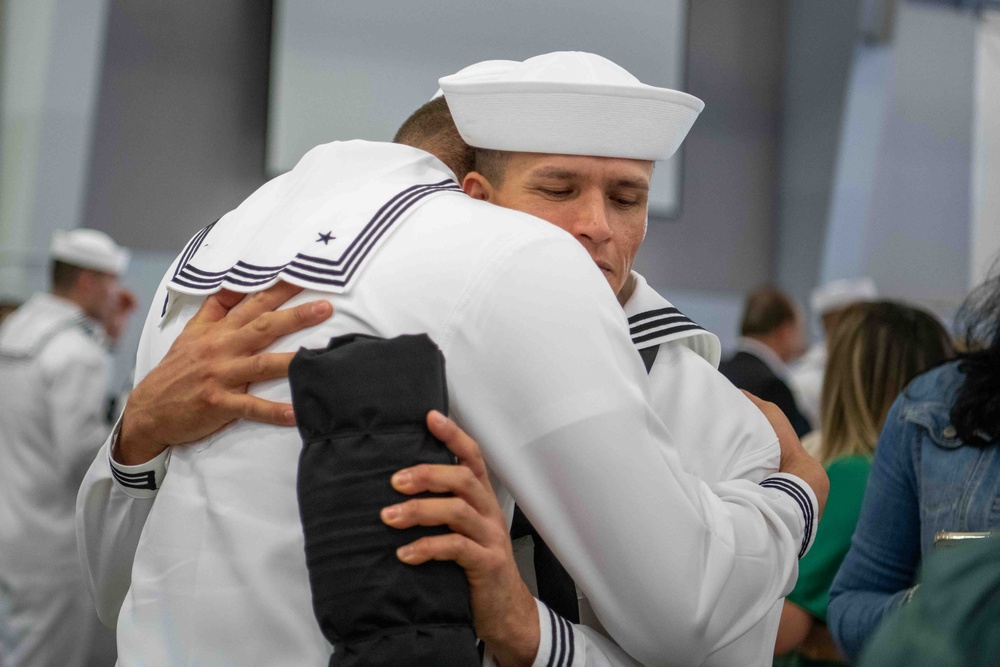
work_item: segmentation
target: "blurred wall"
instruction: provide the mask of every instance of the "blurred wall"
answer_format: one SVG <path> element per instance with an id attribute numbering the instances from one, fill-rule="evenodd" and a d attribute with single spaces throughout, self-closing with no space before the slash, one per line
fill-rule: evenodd
<path id="1" fill-rule="evenodd" d="M 53 0 L 5 0 L 0 28 L 0 296 L 22 299 L 48 285 L 48 246 L 53 230 L 80 226 L 88 182 L 88 175 L 102 61 L 108 0 L 78 0 L 67 4 Z"/>
<path id="2" fill-rule="evenodd" d="M 1000 8 L 984 12 L 977 34 L 976 91 L 973 144 L 973 222 L 970 240 L 970 286 L 976 285 L 986 278 L 990 270 L 1000 258 L 1000 166 L 1000 68 Z"/>
<path id="3" fill-rule="evenodd" d="M 894 47 L 894 61 L 887 80 L 888 96 L 871 202 L 861 248 L 864 269 L 885 294 L 945 307 L 962 299 L 968 287 L 974 64 L 976 20 L 973 13 L 909 2 L 900 5 Z"/>
<path id="4" fill-rule="evenodd" d="M 823 280 L 868 275 L 874 279 L 881 294 L 921 304 L 948 318 L 969 287 L 974 102 L 977 17 L 971 12 L 925 3 L 899 2 L 892 40 L 887 46 L 857 45 L 844 125 L 841 130 L 839 164 L 830 188 L 834 202 L 826 235 L 821 274 Z"/>
<path id="5" fill-rule="evenodd" d="M 468 0 L 422 0 L 408 3 L 397 0 L 369 0 L 363 3 L 331 2 L 327 0 L 275 0 L 268 135 L 268 173 L 275 174 L 290 170 L 304 153 L 319 143 L 348 139 L 389 140 L 406 118 L 435 92 L 438 78 L 476 62 L 493 58 L 526 59 L 541 53 L 562 50 L 581 50 L 600 54 L 621 65 L 646 84 L 671 88 L 682 87 L 686 57 L 688 0 L 631 0 L 627 3 L 610 3 L 604 0 L 507 0 L 497 3 L 478 3 L 471 9 Z M 681 158 L 659 164 L 650 184 L 649 210 L 673 218 L 679 198 Z"/>
<path id="6" fill-rule="evenodd" d="M 264 157 L 271 8 L 271 0 L 213 0 L 209 2 L 163 2 L 156 0 L 109 0 L 103 71 L 101 75 L 87 194 L 81 224 L 104 230 L 133 250 L 133 260 L 122 282 L 139 295 L 139 311 L 117 347 L 113 388 L 129 388 L 141 326 L 160 278 L 178 252 L 197 230 L 229 211 L 265 181 Z"/>
<path id="7" fill-rule="evenodd" d="M 84 224 L 107 231 L 121 243 L 142 250 L 177 252 L 199 228 L 222 216 L 263 183 L 271 4 L 270 0 L 213 0 L 209 2 L 163 2 L 159 0 L 111 0 L 89 189 Z"/>
<path id="8" fill-rule="evenodd" d="M 721 0 L 698 0 L 689 4 L 688 60 L 685 90 L 705 100 L 706 106 L 683 145 L 681 212 L 675 220 L 652 219 L 636 265 L 653 286 L 669 295 L 677 290 L 740 292 L 771 279 L 776 209 L 776 190 L 779 166 L 782 84 L 788 3 L 784 0 L 764 0 L 748 3 Z"/>
<path id="9" fill-rule="evenodd" d="M 688 56 L 685 90 L 705 100 L 706 106 L 684 143 L 680 216 L 670 220 L 652 218 L 635 266 L 659 292 L 700 324 L 719 335 L 725 350 L 733 346 L 745 291 L 773 279 L 781 147 L 782 106 L 789 5 L 788 0 L 761 0 L 751 3 L 728 0 L 696 0 L 689 3 Z"/>
<path id="10" fill-rule="evenodd" d="M 854 47 L 860 35 L 859 22 L 860 3 L 856 0 L 795 0 L 789 6 L 788 39 L 785 60 L 781 134 L 781 172 L 777 187 L 777 235 L 772 278 L 776 283 L 803 302 L 818 282 L 830 203 L 831 185 L 838 152 L 841 122 Z"/>

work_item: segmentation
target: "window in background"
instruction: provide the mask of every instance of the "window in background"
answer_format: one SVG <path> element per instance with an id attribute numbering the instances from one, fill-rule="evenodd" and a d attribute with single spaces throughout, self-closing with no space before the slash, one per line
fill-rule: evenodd
<path id="1" fill-rule="evenodd" d="M 275 0 L 266 165 L 271 175 L 288 171 L 311 146 L 336 140 L 361 139 L 389 141 L 408 114 L 430 98 L 437 89 L 437 79 L 474 62 L 489 59 L 521 59 L 556 50 L 580 50 L 598 53 L 620 64 L 647 84 L 684 89 L 687 0 L 643 0 L 619 5 L 595 0 L 554 0 L 544 3 L 516 0 L 500 3 L 471 3 L 460 0 L 425 0 L 416 4 L 379 0 L 363 3 L 332 3 L 327 0 Z M 681 152 L 656 166 L 650 201 L 651 215 L 675 216 L 679 206 Z"/>

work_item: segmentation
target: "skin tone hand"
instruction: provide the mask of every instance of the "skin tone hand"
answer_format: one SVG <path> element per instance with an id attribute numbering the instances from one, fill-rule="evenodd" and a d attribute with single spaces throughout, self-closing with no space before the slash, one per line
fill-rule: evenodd
<path id="1" fill-rule="evenodd" d="M 802 446 L 790 423 L 782 411 L 775 404 L 764 401 L 744 390 L 743 392 L 766 417 L 778 437 L 781 451 L 779 471 L 795 475 L 807 483 L 816 495 L 820 516 L 825 506 L 829 490 L 829 481 L 822 464 L 810 455 Z"/>
<path id="2" fill-rule="evenodd" d="M 400 548 L 396 554 L 403 563 L 415 565 L 432 560 L 453 560 L 463 567 L 469 582 L 472 608 L 477 633 L 503 667 L 515 667 L 532 664 L 538 650 L 540 638 L 536 603 L 522 580 L 513 557 L 506 520 L 490 484 L 485 464 L 477 444 L 452 421 L 435 411 L 428 413 L 427 424 L 430 431 L 458 457 L 458 465 L 421 465 L 399 471 L 392 477 L 392 485 L 397 491 L 409 495 L 423 492 L 450 493 L 454 497 L 413 499 L 382 509 L 382 521 L 395 528 L 447 525 L 453 533 L 422 538 Z"/>
<path id="3" fill-rule="evenodd" d="M 113 301 L 103 325 L 109 339 L 114 342 L 119 341 L 125 329 L 129 318 L 138 306 L 138 299 L 132 291 L 124 287 L 119 287 Z"/>
<path id="4" fill-rule="evenodd" d="M 807 612 L 794 603 L 784 600 L 779 627 L 775 643 L 774 655 L 778 656 L 799 648 L 809 634 L 815 619 Z"/>
<path id="5" fill-rule="evenodd" d="M 453 498 L 414 499 L 383 509 L 382 521 L 398 529 L 419 525 L 448 525 L 454 533 L 422 538 L 400 549 L 397 555 L 405 563 L 418 564 L 432 560 L 454 560 L 465 569 L 468 578 L 477 633 L 487 644 L 501 665 L 530 665 L 534 660 L 539 644 L 537 608 L 514 563 L 505 519 L 492 490 L 478 446 L 451 421 L 433 412 L 428 417 L 428 428 L 460 458 L 457 466 L 423 465 L 401 471 L 394 476 L 392 482 L 395 489 L 409 495 L 427 491 L 454 494 Z M 777 406 L 747 393 L 748 398 L 763 412 L 778 436 L 781 449 L 781 470 L 798 476 L 812 486 L 822 510 L 828 493 L 828 480 L 821 465 L 804 450 L 787 419 Z"/>
<path id="6" fill-rule="evenodd" d="M 285 310 L 275 310 L 303 289 L 286 283 L 279 283 L 269 289 L 249 296 L 224 290 L 208 297 L 174 342 L 163 359 L 133 390 L 124 410 L 119 438 L 112 455 L 120 464 L 135 465 L 149 461 L 167 448 L 200 440 L 238 419 L 288 426 L 296 424 L 291 404 L 272 402 L 247 394 L 248 384 L 285 377 L 294 352 L 256 354 L 280 337 L 320 323 L 332 315 L 332 305 L 326 301 L 315 301 Z"/>
<path id="7" fill-rule="evenodd" d="M 777 657 L 794 650 L 809 659 L 822 662 L 847 664 L 834 642 L 827 626 L 800 607 L 785 599 L 783 606 L 774 652 Z"/>

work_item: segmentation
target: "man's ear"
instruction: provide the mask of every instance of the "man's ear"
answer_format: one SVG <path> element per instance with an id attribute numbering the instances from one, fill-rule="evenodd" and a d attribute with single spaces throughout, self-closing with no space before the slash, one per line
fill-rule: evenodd
<path id="1" fill-rule="evenodd" d="M 476 171 L 472 171 L 467 174 L 463 180 L 462 185 L 463 191 L 472 198 L 489 202 L 494 199 L 494 190 L 492 185 L 483 175 Z"/>

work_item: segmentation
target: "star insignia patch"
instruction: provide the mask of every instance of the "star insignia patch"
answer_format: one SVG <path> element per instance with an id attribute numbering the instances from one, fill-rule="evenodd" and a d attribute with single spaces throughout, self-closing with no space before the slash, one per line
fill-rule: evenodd
<path id="1" fill-rule="evenodd" d="M 326 246 L 332 240 L 336 240 L 336 237 L 332 236 L 332 232 L 328 232 L 326 233 L 320 233 L 318 238 L 315 242 L 323 242 Z"/>

